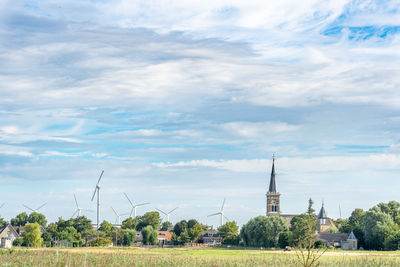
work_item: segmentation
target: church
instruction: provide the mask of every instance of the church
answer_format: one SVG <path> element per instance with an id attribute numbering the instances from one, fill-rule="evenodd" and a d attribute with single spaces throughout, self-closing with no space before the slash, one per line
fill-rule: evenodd
<path id="1" fill-rule="evenodd" d="M 353 233 L 348 234 L 340 233 L 334 233 L 338 231 L 333 220 L 330 218 L 328 216 L 323 203 L 322 202 L 322 206 L 316 218 L 316 234 L 315 236 L 316 240 L 321 240 L 327 246 L 340 247 L 344 249 L 348 249 L 352 250 L 357 249 L 357 240 Z M 299 214 L 282 214 L 280 207 L 280 198 L 281 194 L 277 189 L 276 175 L 275 168 L 275 156 L 273 156 L 272 168 L 268 190 L 266 194 L 266 216 L 280 216 L 286 219 L 290 225 L 291 218 Z"/>

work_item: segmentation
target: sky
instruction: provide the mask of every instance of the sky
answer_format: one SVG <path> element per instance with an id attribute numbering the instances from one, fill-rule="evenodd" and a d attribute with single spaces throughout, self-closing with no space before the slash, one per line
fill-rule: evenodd
<path id="1" fill-rule="evenodd" d="M 99 175 L 104 170 L 101 186 L 101 218 L 115 223 L 116 217 L 110 206 L 120 213 L 130 212 L 130 205 L 122 193 L 127 193 L 134 203 L 152 203 L 137 209 L 138 216 L 157 208 L 166 211 L 179 207 L 171 216 L 171 222 L 194 218 L 205 224 L 218 226 L 219 218 L 206 216 L 218 211 L 226 197 L 225 216 L 241 225 L 253 217 L 264 214 L 273 152 L 276 156 L 277 186 L 281 194 L 281 213 L 296 214 L 306 211 L 309 197 L 313 199 L 317 211 L 324 200 L 328 215 L 334 218 L 348 217 L 355 208 L 368 209 L 378 203 L 399 199 L 400 175 L 400 1 L 337 0 L 269 1 L 173 1 L 95 0 L 67 1 L 63 0 L 17 1 L 0 0 L 0 204 L 6 201 L 0 215 L 7 220 L 26 210 L 22 204 L 35 208 L 47 202 L 41 210 L 50 221 L 71 217 L 75 210 L 74 192 L 81 207 L 95 210 L 95 203 L 90 200 Z M 95 213 L 86 212 L 87 216 L 95 222 Z"/>

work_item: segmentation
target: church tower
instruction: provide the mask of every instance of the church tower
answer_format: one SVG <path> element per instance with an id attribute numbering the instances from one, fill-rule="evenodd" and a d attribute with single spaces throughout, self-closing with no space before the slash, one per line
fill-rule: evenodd
<path id="1" fill-rule="evenodd" d="M 273 154 L 273 161 L 271 175 L 269 187 L 268 191 L 266 194 L 267 199 L 266 208 L 266 214 L 267 216 L 274 215 L 279 215 L 280 211 L 280 193 L 277 191 L 276 180 L 275 165 L 274 167 L 275 158 Z"/>

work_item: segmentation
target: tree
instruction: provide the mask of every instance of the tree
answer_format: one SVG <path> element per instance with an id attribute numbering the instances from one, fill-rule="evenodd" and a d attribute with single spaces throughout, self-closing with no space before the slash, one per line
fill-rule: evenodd
<path id="1" fill-rule="evenodd" d="M 16 217 L 11 219 L 11 222 L 12 226 L 25 226 L 25 225 L 28 221 L 28 216 L 26 212 L 21 212 L 23 213 L 18 214 Z"/>
<path id="2" fill-rule="evenodd" d="M 288 230 L 288 225 L 287 221 L 283 218 L 279 216 L 259 216 L 254 218 L 253 218 L 246 224 L 242 228 L 241 233 L 241 237 L 243 238 L 245 245 L 249 246 L 264 247 L 278 247 L 278 237 L 279 233 Z"/>
<path id="3" fill-rule="evenodd" d="M 180 236 L 182 232 L 186 231 L 188 228 L 188 224 L 186 220 L 183 220 L 175 224 L 173 231 L 177 236 Z"/>
<path id="4" fill-rule="evenodd" d="M 352 230 L 352 228 L 349 222 L 349 219 L 342 219 L 340 218 L 334 221 L 337 228 L 340 233 L 350 233 Z"/>
<path id="5" fill-rule="evenodd" d="M 32 212 L 27 219 L 29 223 L 37 223 L 44 227 L 46 227 L 47 223 L 46 217 L 43 214 L 35 212 Z"/>
<path id="6" fill-rule="evenodd" d="M 374 207 L 373 206 L 373 210 L 374 208 L 378 210 L 391 216 L 393 221 L 394 222 L 399 225 L 400 225 L 400 203 L 395 201 L 391 201 L 387 203 L 380 203 Z"/>
<path id="7" fill-rule="evenodd" d="M 113 228 L 112 224 L 105 220 L 101 223 L 101 224 L 98 230 L 104 232 L 105 234 L 108 238 L 112 238 L 112 234 Z"/>
<path id="8" fill-rule="evenodd" d="M 160 227 L 160 220 L 161 222 L 160 216 L 158 212 L 152 211 L 153 212 L 148 212 L 144 214 L 145 215 L 139 217 L 139 221 L 137 226 L 136 229 L 140 231 L 140 230 L 149 225 L 153 227 L 153 229 L 158 230 Z"/>
<path id="9" fill-rule="evenodd" d="M 136 231 L 133 229 L 124 229 L 123 232 L 123 244 L 127 246 L 130 246 L 135 242 L 136 238 Z"/>
<path id="10" fill-rule="evenodd" d="M 168 229 L 173 227 L 173 224 L 171 223 L 172 222 L 166 221 L 162 223 L 161 228 L 160 230 L 163 231 L 167 231 Z"/>
<path id="11" fill-rule="evenodd" d="M 313 235 L 316 229 L 316 221 L 314 216 L 313 215 L 303 214 L 299 214 L 301 215 L 294 216 L 291 220 L 291 225 L 290 230 L 293 234 L 293 241 L 294 245 L 298 246 L 302 245 L 304 246 L 306 244 L 300 244 L 308 241 L 308 237 Z"/>
<path id="12" fill-rule="evenodd" d="M 189 236 L 191 242 L 197 241 L 198 239 L 201 235 L 203 231 L 203 230 L 202 226 L 198 223 L 195 224 L 191 226 L 193 227 L 188 228 L 188 232 Z M 188 224 L 189 226 L 189 223 Z"/>
<path id="13" fill-rule="evenodd" d="M 279 247 L 281 248 L 285 248 L 287 246 L 291 246 L 293 241 L 293 233 L 290 231 L 287 231 L 279 233 L 278 242 Z"/>
<path id="14" fill-rule="evenodd" d="M 41 236 L 40 227 L 38 223 L 30 223 L 25 225 L 25 231 L 23 235 L 23 243 L 30 247 L 39 247 L 42 245 L 43 241 L 42 237 Z"/>
<path id="15" fill-rule="evenodd" d="M 392 233 L 394 229 L 395 225 L 392 218 L 389 214 L 381 212 L 377 209 L 373 208 L 367 211 L 363 219 L 363 223 L 364 227 L 363 229 L 365 236 L 365 243 L 367 248 L 370 249 L 380 250 L 384 249 L 384 245 L 385 239 L 389 237 Z"/>
<path id="16" fill-rule="evenodd" d="M 223 239 L 223 244 L 232 245 L 238 245 L 240 240 L 239 233 L 239 228 L 234 220 L 231 222 L 227 222 L 223 225 L 218 228 L 218 233 Z"/>
<path id="17" fill-rule="evenodd" d="M 122 222 L 121 228 L 124 229 L 136 229 L 139 221 L 138 217 L 134 218 L 130 217 L 126 219 Z"/>
<path id="18" fill-rule="evenodd" d="M 309 201 L 307 212 L 308 215 L 315 215 L 315 211 L 312 206 L 313 206 L 314 203 L 312 199 L 310 197 L 309 199 L 308 203 Z"/>
<path id="19" fill-rule="evenodd" d="M 365 247 L 363 219 L 366 213 L 364 210 L 357 208 L 351 213 L 351 215 L 348 220 L 351 231 L 353 231 L 354 234 L 358 240 L 358 247 Z"/>
<path id="20" fill-rule="evenodd" d="M 157 236 L 158 238 L 158 234 L 156 230 L 150 225 L 144 227 L 141 232 L 142 232 L 143 240 L 143 244 L 146 245 L 156 245 L 158 241 Z"/>
<path id="21" fill-rule="evenodd" d="M 86 231 L 89 230 L 93 229 L 91 220 L 84 216 L 79 216 L 73 220 L 73 226 L 77 231 L 77 232 L 81 233 Z"/>
<path id="22" fill-rule="evenodd" d="M 4 227 L 5 225 L 6 227 L 7 222 L 2 218 L 0 216 L 0 229 Z"/>

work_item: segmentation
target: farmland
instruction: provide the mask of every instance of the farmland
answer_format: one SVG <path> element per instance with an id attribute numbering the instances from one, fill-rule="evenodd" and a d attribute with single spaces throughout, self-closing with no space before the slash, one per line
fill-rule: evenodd
<path id="1" fill-rule="evenodd" d="M 0 266 L 115 266 L 297 266 L 296 261 L 296 252 L 254 250 L 211 248 L 194 249 L 192 248 L 151 249 L 137 248 L 66 248 L 62 249 L 52 248 L 28 249 L 16 248 L 7 250 L 0 250 Z M 388 253 L 359 251 L 355 252 L 332 251 L 328 251 L 321 258 L 321 266 L 400 266 L 400 253 L 394 252 Z"/>

